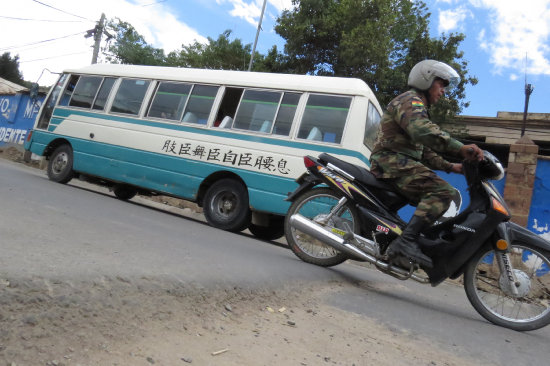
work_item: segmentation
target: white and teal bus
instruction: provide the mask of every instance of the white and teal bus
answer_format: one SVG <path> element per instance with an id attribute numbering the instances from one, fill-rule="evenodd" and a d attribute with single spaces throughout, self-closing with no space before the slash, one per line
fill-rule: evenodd
<path id="1" fill-rule="evenodd" d="M 380 121 L 381 109 L 371 89 L 360 79 L 297 75 L 160 67 L 99 64 L 64 71 L 50 92 L 25 143 L 25 149 L 48 159 L 47 173 L 51 180 L 65 184 L 75 176 L 109 186 L 119 199 L 130 199 L 136 194 L 167 195 L 195 202 L 201 207 L 209 224 L 225 230 L 238 231 L 248 228 L 255 235 L 267 240 L 283 236 L 283 218 L 289 206 L 284 199 L 296 186 L 295 179 L 304 172 L 303 156 L 326 152 L 353 163 L 368 167 L 370 152 Z"/>

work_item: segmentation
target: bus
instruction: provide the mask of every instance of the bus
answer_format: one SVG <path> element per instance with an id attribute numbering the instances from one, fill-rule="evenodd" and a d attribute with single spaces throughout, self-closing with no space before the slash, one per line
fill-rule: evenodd
<path id="1" fill-rule="evenodd" d="M 362 80 L 349 78 L 167 67 L 111 64 L 96 64 L 81 68 L 65 70 L 51 89 L 25 142 L 25 149 L 48 160 L 47 173 L 50 180 L 64 184 L 76 177 L 109 187 L 117 198 L 127 200 L 137 195 L 165 195 L 197 203 L 209 224 L 222 230 L 241 231 L 248 228 L 252 234 L 262 239 L 273 240 L 284 235 L 283 221 L 290 204 L 284 198 L 296 188 L 295 179 L 304 172 L 303 156 L 326 152 L 345 160 L 368 168 L 370 153 L 378 128 L 382 111 L 372 91 Z"/>

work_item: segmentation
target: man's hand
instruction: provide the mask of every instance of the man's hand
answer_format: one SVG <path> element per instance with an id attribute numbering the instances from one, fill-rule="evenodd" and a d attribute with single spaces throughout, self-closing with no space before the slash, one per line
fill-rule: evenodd
<path id="1" fill-rule="evenodd" d="M 451 167 L 450 172 L 451 172 L 459 174 L 463 174 L 462 168 L 462 164 L 460 163 L 453 163 Z"/>
<path id="2" fill-rule="evenodd" d="M 467 160 L 476 160 L 480 161 L 483 160 L 483 150 L 479 148 L 476 144 L 470 144 L 468 145 L 463 145 L 459 152 L 462 157 Z"/>

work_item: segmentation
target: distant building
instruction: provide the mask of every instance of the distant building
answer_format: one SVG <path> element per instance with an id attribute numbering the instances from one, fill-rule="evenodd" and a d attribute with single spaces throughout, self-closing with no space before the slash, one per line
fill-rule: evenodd
<path id="1" fill-rule="evenodd" d="M 462 116 L 458 116 L 454 122 L 444 124 L 442 127 L 456 136 L 463 142 L 475 143 L 497 155 L 502 162 L 506 164 L 508 160 L 509 146 L 521 138 L 521 133 L 523 126 L 523 113 L 519 112 L 498 112 L 496 117 Z M 550 156 L 550 114 L 542 113 L 528 113 L 525 125 L 525 134 L 534 142 L 539 146 L 539 155 Z"/>

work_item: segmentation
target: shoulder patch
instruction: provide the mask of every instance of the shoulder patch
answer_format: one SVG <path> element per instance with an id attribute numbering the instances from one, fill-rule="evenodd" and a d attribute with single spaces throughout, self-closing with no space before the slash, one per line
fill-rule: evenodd
<path id="1" fill-rule="evenodd" d="M 413 100 L 411 103 L 413 107 L 424 107 L 424 106 L 423 102 L 419 101 Z"/>

